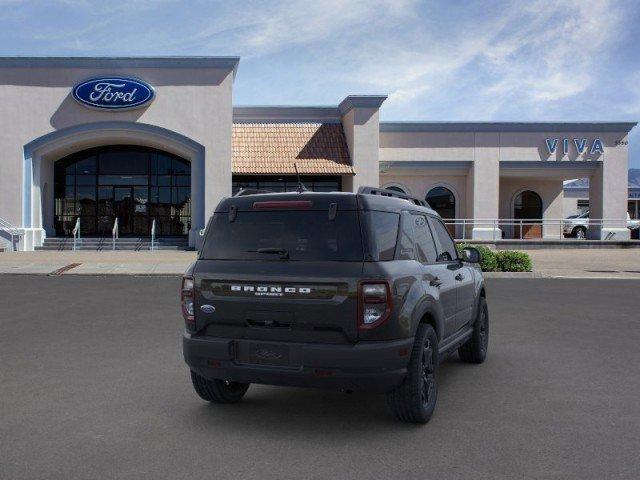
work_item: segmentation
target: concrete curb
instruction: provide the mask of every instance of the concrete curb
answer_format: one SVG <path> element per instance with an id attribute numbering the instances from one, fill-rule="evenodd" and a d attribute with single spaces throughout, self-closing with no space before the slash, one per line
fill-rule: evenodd
<path id="1" fill-rule="evenodd" d="M 545 276 L 535 272 L 483 272 L 484 278 L 542 278 Z"/>

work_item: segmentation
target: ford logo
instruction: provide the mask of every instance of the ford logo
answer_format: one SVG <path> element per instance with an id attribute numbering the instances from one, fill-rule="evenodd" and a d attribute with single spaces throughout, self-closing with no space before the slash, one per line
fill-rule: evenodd
<path id="1" fill-rule="evenodd" d="M 74 88 L 72 93 L 75 100 L 84 106 L 93 108 L 113 110 L 123 110 L 137 108 L 147 104 L 152 101 L 155 95 L 154 89 L 148 84 L 138 79 L 119 77 L 102 77 L 87 80 L 79 84 Z"/>
<path id="2" fill-rule="evenodd" d="M 210 314 L 215 312 L 215 307 L 211 305 L 205 304 L 200 307 L 200 308 L 202 312 L 206 314 Z"/>

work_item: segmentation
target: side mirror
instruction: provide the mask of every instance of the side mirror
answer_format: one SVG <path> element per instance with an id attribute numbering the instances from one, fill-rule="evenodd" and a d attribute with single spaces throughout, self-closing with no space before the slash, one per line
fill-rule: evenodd
<path id="1" fill-rule="evenodd" d="M 476 248 L 472 247 L 465 247 L 462 251 L 462 260 L 469 263 L 480 263 L 482 258 L 481 254 Z"/>

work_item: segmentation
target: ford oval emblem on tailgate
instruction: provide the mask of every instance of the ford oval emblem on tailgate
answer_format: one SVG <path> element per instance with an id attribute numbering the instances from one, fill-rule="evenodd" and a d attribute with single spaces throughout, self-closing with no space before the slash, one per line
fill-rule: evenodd
<path id="1" fill-rule="evenodd" d="M 205 304 L 200 307 L 200 308 L 203 313 L 210 314 L 215 312 L 215 307 L 211 305 Z"/>

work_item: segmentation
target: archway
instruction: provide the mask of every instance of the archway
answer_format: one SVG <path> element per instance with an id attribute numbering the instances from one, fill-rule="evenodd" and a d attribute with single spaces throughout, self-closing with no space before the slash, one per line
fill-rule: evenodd
<path id="1" fill-rule="evenodd" d="M 535 192 L 531 190 L 524 190 L 516 195 L 514 202 L 513 217 L 517 223 L 514 228 L 515 234 L 515 238 L 522 238 L 526 239 L 542 237 L 542 226 L 543 206 L 541 197 Z"/>
<path id="2" fill-rule="evenodd" d="M 190 169 L 190 217 L 189 246 L 195 246 L 199 230 L 204 228 L 205 179 L 205 153 L 204 146 L 176 132 L 157 126 L 133 122 L 112 121 L 83 124 L 56 131 L 33 140 L 24 146 L 24 183 L 22 205 L 23 222 L 25 233 L 25 250 L 31 250 L 35 246 L 41 245 L 46 236 L 56 235 L 57 227 L 54 223 L 54 188 L 42 189 L 45 184 L 54 185 L 54 163 L 68 156 L 88 149 L 115 145 L 142 147 L 159 150 L 188 162 Z"/>
<path id="3" fill-rule="evenodd" d="M 154 148 L 127 145 L 110 145 L 75 152 L 54 162 L 54 227 L 56 236 L 70 236 L 78 218 L 80 222 L 80 230 L 83 237 L 100 237 L 109 236 L 117 218 L 120 236 L 146 237 L 151 234 L 152 222 L 155 221 L 157 236 L 187 236 L 191 227 L 191 169 L 188 161 L 176 155 Z"/>
<path id="4" fill-rule="evenodd" d="M 454 220 L 456 217 L 456 201 L 454 193 L 448 188 L 444 186 L 437 186 L 429 190 L 425 198 L 430 207 L 440 215 L 444 221 L 447 228 L 453 237 L 455 237 L 456 228 L 455 224 L 450 224 L 446 223 L 446 220 Z"/>

